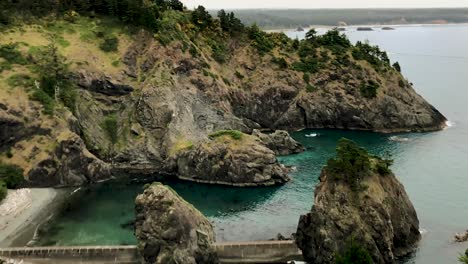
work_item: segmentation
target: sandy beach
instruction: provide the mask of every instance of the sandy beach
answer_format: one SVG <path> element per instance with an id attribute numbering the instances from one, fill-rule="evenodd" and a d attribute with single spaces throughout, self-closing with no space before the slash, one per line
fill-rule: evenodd
<path id="1" fill-rule="evenodd" d="M 57 190 L 50 188 L 33 188 L 31 189 L 9 190 L 7 198 L 0 204 L 0 247 L 19 246 L 24 246 L 34 235 L 37 226 L 44 222 L 53 212 L 57 207 L 58 202 L 65 192 L 62 190 Z"/>

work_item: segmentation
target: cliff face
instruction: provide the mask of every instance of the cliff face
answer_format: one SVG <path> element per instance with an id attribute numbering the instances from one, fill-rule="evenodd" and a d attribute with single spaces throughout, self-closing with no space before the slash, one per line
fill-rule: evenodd
<path id="1" fill-rule="evenodd" d="M 305 259 L 314 263 L 333 263 L 337 254 L 342 254 L 352 241 L 368 251 L 374 263 L 395 263 L 397 258 L 404 256 L 413 251 L 420 239 L 419 222 L 416 212 L 402 185 L 392 173 L 381 175 L 374 171 L 361 180 L 358 187 L 352 185 L 348 182 L 336 179 L 325 168 L 320 177 L 320 182 L 315 191 L 315 200 L 311 212 L 300 217 L 299 223 L 296 235 L 296 240 L 303 253 Z"/>
<path id="2" fill-rule="evenodd" d="M 136 199 L 135 211 L 136 209 L 135 234 L 138 240 L 138 247 L 144 259 L 144 263 L 153 264 L 182 263 L 187 264 L 213 264 L 218 263 L 215 251 L 212 247 L 215 237 L 212 225 L 201 213 L 175 193 L 174 191 L 160 184 L 153 184 L 146 188 L 143 194 L 139 195 Z"/>
<path id="3" fill-rule="evenodd" d="M 103 26 L 101 21 L 82 18 L 72 23 L 59 20 L 51 23 L 57 27 L 31 26 L 16 27 L 0 36 L 0 44 L 5 45 L 13 41 L 29 44 L 17 47 L 24 57 L 32 58 L 32 65 L 12 65 L 10 70 L 5 70 L 0 80 L 2 103 L 0 110 L 8 114 L 9 118 L 0 119 L 9 128 L 0 131 L 1 151 L 12 150 L 14 157 L 8 160 L 3 155 L 1 159 L 17 164 L 23 168 L 36 185 L 79 184 L 109 177 L 109 171 L 148 174 L 160 172 L 178 175 L 172 163 L 175 157 L 182 157 L 188 146 L 197 147 L 208 140 L 208 134 L 221 130 L 237 130 L 249 134 L 254 129 L 346 128 L 388 132 L 438 130 L 444 126 L 445 118 L 414 91 L 398 72 L 390 68 L 379 72 L 365 61 L 350 59 L 351 63 L 340 64 L 331 51 L 323 47 L 316 49 L 324 61 L 316 72 L 307 75 L 294 69 L 293 65 L 302 59 L 288 48 L 276 48 L 265 54 L 261 53 L 246 39 L 224 38 L 226 49 L 224 62 L 219 62 L 211 35 L 198 32 L 183 24 L 174 25 L 180 38 L 163 45 L 153 34 L 145 31 L 130 35 L 119 26 Z M 54 33 L 64 44 L 57 49 L 68 60 L 70 77 L 76 95 L 73 107 L 64 107 L 59 101 L 53 116 L 41 114 L 41 104 L 30 99 L 35 88 L 33 82 L 39 76 L 29 68 L 34 67 L 35 50 L 48 44 L 48 33 Z M 102 40 L 97 37 L 103 31 L 113 31 L 119 40 L 118 50 L 105 53 L 98 48 Z M 57 138 L 61 134 L 73 138 L 75 148 L 81 148 L 82 155 L 64 150 Z M 369 80 L 379 84 L 375 98 L 362 97 L 360 87 Z M 37 137 L 43 138 L 33 152 L 24 146 L 35 145 Z M 267 150 L 256 153 L 267 153 L 264 163 L 275 163 Z M 19 101 L 22 105 L 18 107 L 19 116 L 13 117 L 11 111 Z M 278 56 L 283 56 L 285 67 L 277 64 Z M 21 76 L 27 78 L 25 82 L 10 83 Z M 238 162 L 244 163 L 256 158 L 252 156 Z M 282 154 L 281 150 L 269 145 L 278 154 Z"/>

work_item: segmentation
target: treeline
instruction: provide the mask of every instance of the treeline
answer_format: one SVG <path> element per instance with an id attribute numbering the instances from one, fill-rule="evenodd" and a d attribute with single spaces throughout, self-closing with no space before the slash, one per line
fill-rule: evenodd
<path id="1" fill-rule="evenodd" d="M 184 11 L 183 3 L 178 0 L 85 0 L 2 0 L 0 3 L 0 23 L 7 24 L 17 17 L 25 18 L 32 17 L 41 17 L 53 14 L 62 15 L 72 11 L 82 14 L 95 15 L 110 15 L 118 18 L 123 21 L 136 25 L 148 27 L 157 27 L 161 13 L 167 10 L 173 10 Z"/>
<path id="2" fill-rule="evenodd" d="M 430 23 L 437 20 L 443 20 L 452 23 L 463 23 L 468 22 L 468 8 L 444 8 L 446 9 L 439 8 L 435 9 L 314 9 L 290 9 L 284 10 L 278 9 L 267 10 L 263 9 L 241 10 L 235 10 L 236 15 L 241 19 L 244 24 L 249 25 L 256 24 L 263 28 L 295 28 L 300 26 L 305 27 L 311 25 L 325 25 L 334 26 L 341 21 L 345 22 L 349 25 L 384 24 L 390 24 L 402 22 L 417 24 Z"/>

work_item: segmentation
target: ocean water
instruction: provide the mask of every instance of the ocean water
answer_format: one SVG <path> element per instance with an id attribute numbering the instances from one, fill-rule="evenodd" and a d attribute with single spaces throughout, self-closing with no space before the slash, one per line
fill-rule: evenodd
<path id="1" fill-rule="evenodd" d="M 342 137 L 353 139 L 375 154 L 391 153 L 396 161 L 392 168 L 405 187 L 418 213 L 423 237 L 418 249 L 405 263 L 457 263 L 457 257 L 468 247 L 468 243 L 458 244 L 452 242 L 453 235 L 468 228 L 468 25 L 442 25 L 438 26 L 399 26 L 393 31 L 373 31 L 359 32 L 351 27 L 346 33 L 352 41 L 365 40 L 378 45 L 388 52 L 392 61 L 399 61 L 405 75 L 414 85 L 415 89 L 450 119 L 451 127 L 443 131 L 433 133 L 388 135 L 366 132 L 331 130 L 310 130 L 293 133 L 294 137 L 306 146 L 307 152 L 279 158 L 281 162 L 296 167 L 296 171 L 292 173 L 293 180 L 284 186 L 267 188 L 250 188 L 244 189 L 176 182 L 167 183 L 201 211 L 215 224 L 218 241 L 246 241 L 275 238 L 278 232 L 287 236 L 294 232 L 300 215 L 310 210 L 313 202 L 313 191 L 323 166 L 333 154 L 337 140 Z M 40 245 L 69 245 L 132 244 L 136 243 L 131 227 L 125 226 L 133 219 L 133 202 L 136 195 L 142 192 L 143 183 L 114 182 L 100 184 L 92 189 L 80 192 L 80 202 L 70 204 L 69 208 L 50 226 L 50 230 L 40 240 Z M 302 37 L 306 33 L 286 32 L 290 37 Z M 317 137 L 305 137 L 315 132 Z"/>

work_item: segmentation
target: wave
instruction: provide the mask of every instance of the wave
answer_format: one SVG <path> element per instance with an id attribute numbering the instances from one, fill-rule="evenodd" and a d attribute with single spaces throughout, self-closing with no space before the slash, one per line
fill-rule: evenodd
<path id="1" fill-rule="evenodd" d="M 400 142 L 408 142 L 409 140 L 409 138 L 396 136 L 392 136 L 388 139 L 391 141 Z"/>

